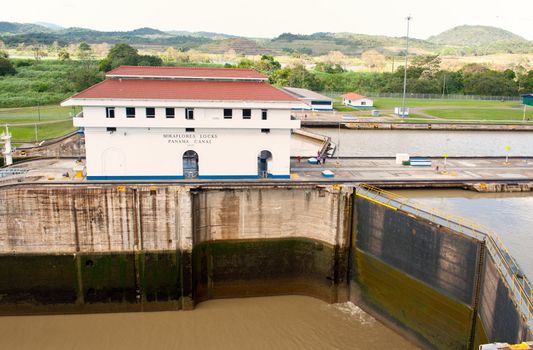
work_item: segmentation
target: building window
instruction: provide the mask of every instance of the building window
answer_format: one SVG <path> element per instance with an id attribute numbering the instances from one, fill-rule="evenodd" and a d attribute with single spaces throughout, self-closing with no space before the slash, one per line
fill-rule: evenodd
<path id="1" fill-rule="evenodd" d="M 270 133 L 270 129 L 266 128 L 265 129 L 261 129 L 262 134 L 263 133 L 268 133 L 266 134 Z"/>
<path id="2" fill-rule="evenodd" d="M 186 108 L 185 111 L 185 116 L 186 120 L 194 120 L 194 109 L 192 108 Z"/>
<path id="3" fill-rule="evenodd" d="M 106 107 L 106 118 L 115 118 L 115 108 L 113 107 Z"/>
<path id="4" fill-rule="evenodd" d="M 243 119 L 251 119 L 251 109 L 243 109 L 242 112 Z"/>
<path id="5" fill-rule="evenodd" d="M 173 108 L 167 108 L 165 109 L 166 113 L 166 118 L 174 118 L 175 116 L 175 109 Z"/>
<path id="6" fill-rule="evenodd" d="M 262 109 L 261 114 L 262 120 L 267 120 L 267 111 L 266 109 Z"/>
<path id="7" fill-rule="evenodd" d="M 361 101 L 361 105 L 366 105 L 366 101 Z"/>
<path id="8" fill-rule="evenodd" d="M 147 107 L 149 108 L 146 108 L 146 118 L 155 118 L 155 108 L 151 107 Z"/>
<path id="9" fill-rule="evenodd" d="M 195 128 L 186 128 L 185 131 L 188 132 L 195 132 Z"/>
<path id="10" fill-rule="evenodd" d="M 108 127 L 107 126 L 106 131 L 112 133 L 116 132 L 116 127 Z"/>
<path id="11" fill-rule="evenodd" d="M 224 109 L 224 119 L 231 119 L 232 117 L 232 109 Z"/>
<path id="12" fill-rule="evenodd" d="M 126 107 L 126 117 L 129 118 L 135 118 L 135 113 L 136 111 L 134 107 Z"/>

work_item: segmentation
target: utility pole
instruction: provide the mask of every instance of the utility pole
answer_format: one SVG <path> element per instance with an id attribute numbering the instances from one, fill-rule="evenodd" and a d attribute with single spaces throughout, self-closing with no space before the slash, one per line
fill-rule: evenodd
<path id="1" fill-rule="evenodd" d="M 340 154 L 340 136 L 341 122 L 341 118 L 340 120 L 341 115 L 339 113 L 338 122 L 338 131 L 337 146 L 336 151 L 337 155 L 337 159 L 336 164 L 337 168 L 340 167 L 340 158 L 339 160 Z M 334 113 L 334 117 L 335 117 L 337 113 L 335 110 Z"/>
<path id="2" fill-rule="evenodd" d="M 405 57 L 404 72 L 403 93 L 402 103 L 401 116 L 404 117 L 405 115 L 405 102 L 406 96 L 407 76 L 408 52 L 409 46 L 409 37 L 410 21 L 412 18 L 410 15 L 406 18 L 407 22 L 407 27 L 406 46 Z"/>
<path id="3" fill-rule="evenodd" d="M 442 98 L 444 99 L 446 88 L 446 74 L 444 74 L 443 81 L 443 85 Z"/>

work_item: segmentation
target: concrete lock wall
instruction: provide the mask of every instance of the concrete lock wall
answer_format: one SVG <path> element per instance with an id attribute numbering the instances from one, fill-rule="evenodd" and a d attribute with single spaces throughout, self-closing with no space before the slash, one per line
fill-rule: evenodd
<path id="1" fill-rule="evenodd" d="M 486 253 L 483 275 L 483 282 L 480 294 L 480 303 L 479 312 L 481 321 L 489 339 L 497 340 L 502 342 L 517 343 L 533 338 L 532 332 L 528 334 L 528 329 L 527 324 L 521 316 L 514 303 L 511 293 L 490 254 Z"/>
<path id="2" fill-rule="evenodd" d="M 393 323 L 413 334 L 431 347 L 446 349 L 472 349 L 483 343 L 502 342 L 517 343 L 531 338 L 531 331 L 519 313 L 508 288 L 483 242 L 415 217 L 409 214 L 361 199 L 354 199 L 354 224 L 355 232 L 353 245 L 351 300 L 364 305 Z"/>
<path id="3" fill-rule="evenodd" d="M 346 276 L 346 254 L 342 255 L 341 248 L 346 250 L 344 227 L 348 227 L 350 194 L 337 189 L 308 187 L 286 188 L 207 190 L 176 186 L 78 186 L 23 186 L 3 187 L 0 194 L 0 224 L 0 313 L 9 314 L 29 313 L 167 309 L 188 308 L 195 302 L 214 297 L 278 294 L 308 294 L 333 302 L 346 297 L 339 296 L 340 271 Z"/>
<path id="4" fill-rule="evenodd" d="M 355 197 L 352 187 L 300 185 L 285 186 L 209 187 L 129 185 L 125 186 L 80 184 L 71 186 L 17 185 L 0 188 L 0 314 L 169 310 L 193 308 L 194 303 L 213 298 L 290 294 L 310 295 L 329 302 L 353 301 L 375 316 L 417 340 L 422 346 L 443 349 L 467 349 L 486 341 L 523 341 L 527 329 L 490 257 L 480 242 L 418 218 Z"/>
<path id="5" fill-rule="evenodd" d="M 349 220 L 350 192 L 328 188 L 288 188 L 275 189 L 242 189 L 200 190 L 194 194 L 194 249 L 193 253 L 197 298 L 203 300 L 210 298 L 237 296 L 252 296 L 282 294 L 303 294 L 318 297 L 329 302 L 345 301 L 347 297 L 346 262 L 346 252 L 348 232 L 345 220 Z"/>
<path id="6" fill-rule="evenodd" d="M 192 237 L 191 202 L 187 187 L 165 187 L 156 189 L 146 186 L 117 187 L 113 186 L 74 186 L 54 187 L 50 186 L 16 187 L 0 189 L 0 295 L 0 312 L 6 314 L 54 312 L 115 311 L 161 309 L 189 307 L 192 303 L 191 261 Z"/>
<path id="7" fill-rule="evenodd" d="M 354 253 L 354 280 L 356 287 L 352 300 L 369 304 L 387 318 L 411 331 L 421 339 L 437 348 L 452 349 L 466 349 L 472 332 L 473 300 L 477 264 L 480 248 L 478 242 L 442 228 L 366 200 L 356 199 L 356 210 L 357 229 Z"/>

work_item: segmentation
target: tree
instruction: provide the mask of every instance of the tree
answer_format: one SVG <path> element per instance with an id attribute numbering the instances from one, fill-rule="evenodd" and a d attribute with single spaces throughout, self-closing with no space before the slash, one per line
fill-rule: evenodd
<path id="1" fill-rule="evenodd" d="M 64 61 L 70 60 L 70 53 L 65 49 L 60 49 L 59 53 L 58 51 L 58 56 L 59 60 Z"/>
<path id="2" fill-rule="evenodd" d="M 78 46 L 77 51 L 76 53 L 78 58 L 81 60 L 86 60 L 91 58 L 92 54 L 92 50 L 90 46 L 85 42 L 81 42 Z"/>
<path id="3" fill-rule="evenodd" d="M 47 51 L 46 51 L 39 45 L 35 45 L 37 46 L 32 47 L 33 54 L 36 61 L 40 60 L 43 57 L 47 57 L 48 55 Z"/>
<path id="4" fill-rule="evenodd" d="M 138 60 L 137 65 L 142 66 L 160 66 L 164 63 L 160 57 L 151 55 L 140 55 Z"/>
<path id="5" fill-rule="evenodd" d="M 411 64 L 411 68 L 418 69 L 424 72 L 429 72 L 430 75 L 434 76 L 440 69 L 440 65 L 442 61 L 439 55 L 422 55 L 413 57 Z"/>
<path id="6" fill-rule="evenodd" d="M 3 51 L 0 51 L 0 76 L 11 75 L 12 75 L 16 74 L 16 70 L 13 66 L 11 62 L 8 57 L 9 57 L 7 53 Z"/>
<path id="7" fill-rule="evenodd" d="M 519 81 L 520 89 L 521 89 L 520 93 L 533 93 L 533 70 L 531 70 L 526 73 L 528 74 L 523 74 L 519 76 Z"/>
<path id="8" fill-rule="evenodd" d="M 112 47 L 108 54 L 106 58 L 101 61 L 99 65 L 100 69 L 104 71 L 108 71 L 122 65 L 130 65 L 135 66 L 142 65 L 157 66 L 162 65 L 162 60 L 160 57 L 148 55 L 139 55 L 137 50 L 130 45 L 121 43 L 116 45 Z"/>
<path id="9" fill-rule="evenodd" d="M 499 72 L 491 70 L 486 70 L 488 71 L 476 73 L 466 73 L 464 76 L 464 94 L 479 95 L 507 96 L 518 95 L 518 85 L 514 80 L 510 80 L 505 74 L 504 72 Z"/>
<path id="10" fill-rule="evenodd" d="M 345 72 L 344 68 L 339 64 L 334 64 L 330 62 L 318 62 L 315 66 L 315 70 L 321 72 L 332 74 L 341 73 Z"/>
<path id="11" fill-rule="evenodd" d="M 277 61 L 275 60 L 273 56 L 269 55 L 263 55 L 260 61 L 256 64 L 255 65 L 255 69 L 256 69 L 260 72 L 270 76 L 272 74 L 279 69 L 281 69 L 281 64 Z"/>
<path id="12" fill-rule="evenodd" d="M 77 92 L 85 89 L 103 80 L 105 75 L 100 71 L 98 66 L 90 61 L 87 61 L 86 63 L 79 65 L 76 69 L 72 70 L 70 79 L 74 84 L 74 88 Z"/>
<path id="13" fill-rule="evenodd" d="M 237 65 L 237 68 L 253 68 L 254 66 L 254 62 L 251 60 L 247 58 L 242 58 Z"/>
<path id="14" fill-rule="evenodd" d="M 302 65 L 297 65 L 292 68 L 288 67 L 277 70 L 271 77 L 271 82 L 279 86 L 287 86 L 305 88 L 312 90 L 319 91 L 323 90 L 323 85 L 321 81 L 317 79 L 315 75 L 306 70 L 306 68 Z"/>

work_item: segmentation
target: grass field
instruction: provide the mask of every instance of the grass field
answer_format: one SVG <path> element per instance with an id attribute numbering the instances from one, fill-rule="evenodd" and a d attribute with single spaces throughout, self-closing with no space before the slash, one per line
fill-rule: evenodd
<path id="1" fill-rule="evenodd" d="M 406 107 L 423 107 L 446 106 L 471 107 L 489 108 L 494 107 L 509 107 L 522 105 L 519 101 L 508 101 L 504 102 L 498 101 L 474 100 L 461 100 L 439 99 L 406 99 Z M 393 109 L 396 107 L 401 106 L 402 102 L 401 98 L 374 98 L 374 105 L 375 109 Z M 335 98 L 333 105 L 335 110 L 342 111 L 356 111 L 356 109 L 350 108 L 343 105 L 340 98 Z"/>
<path id="2" fill-rule="evenodd" d="M 66 108 L 57 106 L 46 106 L 42 107 L 8 108 L 0 109 L 0 120 L 1 132 L 5 130 L 5 125 L 9 125 L 9 130 L 13 137 L 13 142 L 33 142 L 56 137 L 69 133 L 75 129 L 72 124 L 72 120 L 65 120 L 70 117 L 70 113 L 77 113 L 79 109 Z M 53 122 L 57 120 L 57 123 L 49 124 L 38 124 L 36 128 L 34 123 L 47 122 Z M 29 125 L 16 125 L 18 124 L 31 124 Z"/>
<path id="3" fill-rule="evenodd" d="M 420 107 L 443 106 L 450 106 L 481 107 L 508 107 L 520 105 L 520 102 L 516 101 L 503 102 L 499 101 L 471 100 L 460 100 L 438 99 L 406 99 L 406 107 Z M 394 109 L 394 107 L 401 106 L 402 100 L 398 98 L 376 98 L 374 102 L 376 109 Z"/>
<path id="4" fill-rule="evenodd" d="M 461 120 L 477 120 L 498 121 L 500 120 L 523 121 L 523 111 L 520 109 L 495 109 L 482 108 L 478 109 L 430 109 L 424 110 L 425 113 L 442 119 Z M 532 109 L 526 113 L 526 117 L 533 121 L 533 109 Z"/>
<path id="5" fill-rule="evenodd" d="M 353 112 L 357 111 L 356 109 L 343 105 L 342 102 L 338 101 L 334 101 L 333 104 L 333 109 L 337 111 L 348 112 Z"/>

